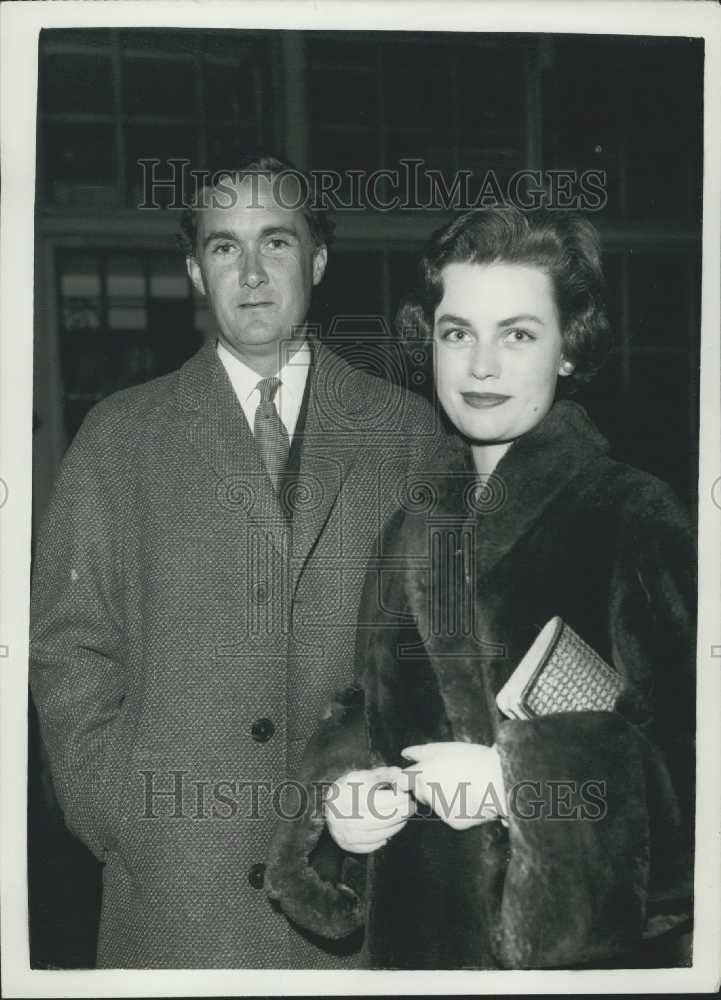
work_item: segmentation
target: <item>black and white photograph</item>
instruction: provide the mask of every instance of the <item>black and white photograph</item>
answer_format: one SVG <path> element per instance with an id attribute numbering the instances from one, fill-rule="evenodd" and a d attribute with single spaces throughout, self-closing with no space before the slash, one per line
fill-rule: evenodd
<path id="1" fill-rule="evenodd" d="M 5 3 L 2 8 L 2 458 L 0 462 L 2 754 L 3 996 L 295 995 L 412 993 L 713 992 L 719 988 L 721 564 L 719 237 L 721 225 L 721 18 L 714 2 L 421 4 Z"/>

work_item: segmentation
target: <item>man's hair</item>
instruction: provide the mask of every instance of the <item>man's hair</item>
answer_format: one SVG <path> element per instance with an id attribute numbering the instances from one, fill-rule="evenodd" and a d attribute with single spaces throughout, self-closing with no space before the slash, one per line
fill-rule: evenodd
<path id="1" fill-rule="evenodd" d="M 443 296 L 442 268 L 451 263 L 513 263 L 538 268 L 550 276 L 560 320 L 564 358 L 574 364 L 573 375 L 562 380 L 565 385 L 589 381 L 605 361 L 611 346 L 610 329 L 604 303 L 605 284 L 602 270 L 599 238 L 596 228 L 578 213 L 543 210 L 521 210 L 513 205 L 466 212 L 449 224 L 433 233 L 419 263 L 415 290 L 402 302 L 396 317 L 396 329 L 403 340 L 416 336 L 428 340 L 432 339 L 435 311 Z"/>
<path id="2" fill-rule="evenodd" d="M 305 196 L 301 205 L 296 206 L 302 211 L 308 225 L 315 247 L 329 246 L 332 241 L 335 224 L 328 211 L 315 207 L 314 189 L 311 177 L 288 161 L 262 151 L 254 151 L 245 155 L 230 169 L 217 169 L 212 172 L 212 180 L 216 185 L 220 180 L 237 184 L 249 175 L 262 175 L 272 178 L 291 175 L 297 177 Z M 197 213 L 205 207 L 205 195 L 214 185 L 208 183 L 199 193 L 199 202 L 185 209 L 182 214 L 179 226 L 178 245 L 186 257 L 195 256 L 198 219 Z"/>

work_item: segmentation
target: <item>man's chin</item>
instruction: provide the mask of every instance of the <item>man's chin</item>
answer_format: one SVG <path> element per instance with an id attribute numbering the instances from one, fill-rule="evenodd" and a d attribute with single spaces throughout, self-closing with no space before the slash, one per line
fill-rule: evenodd
<path id="1" fill-rule="evenodd" d="M 226 348 L 239 357 L 259 355 L 266 356 L 283 345 L 288 345 L 292 340 L 299 341 L 304 339 L 303 330 L 298 328 L 288 329 L 280 329 L 268 326 L 254 324 L 252 328 L 244 328 L 242 332 L 236 331 L 230 336 L 219 333 L 219 338 Z"/>

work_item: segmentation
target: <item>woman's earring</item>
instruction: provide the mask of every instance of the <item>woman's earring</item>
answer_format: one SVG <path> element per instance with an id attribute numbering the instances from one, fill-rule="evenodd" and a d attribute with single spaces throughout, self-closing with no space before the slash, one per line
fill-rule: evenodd
<path id="1" fill-rule="evenodd" d="M 571 375 L 574 370 L 574 364 L 569 361 L 563 361 L 559 369 L 559 375 L 563 376 L 567 376 Z"/>

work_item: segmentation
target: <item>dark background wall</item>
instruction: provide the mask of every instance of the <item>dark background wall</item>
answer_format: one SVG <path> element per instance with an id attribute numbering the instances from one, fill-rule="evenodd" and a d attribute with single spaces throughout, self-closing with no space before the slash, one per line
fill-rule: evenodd
<path id="1" fill-rule="evenodd" d="M 195 351 L 210 328 L 207 310 L 192 292 L 174 241 L 178 211 L 138 209 L 144 197 L 139 159 L 159 158 L 164 176 L 170 157 L 188 158 L 196 166 L 230 165 L 247 146 L 267 145 L 306 169 L 398 169 L 400 157 L 416 157 L 451 179 L 462 168 L 473 170 L 477 182 L 491 169 L 502 186 L 517 169 L 606 170 L 608 202 L 593 218 L 601 230 L 616 346 L 608 367 L 579 397 L 613 443 L 615 455 L 667 479 L 694 510 L 697 478 L 703 49 L 699 40 L 608 36 L 130 30 L 46 30 L 41 34 L 38 122 L 34 512 L 40 518 L 62 453 L 88 409 L 107 393 L 172 370 Z M 381 374 L 383 358 L 398 357 L 387 323 L 412 279 L 414 262 L 424 239 L 451 215 L 428 209 L 338 212 L 337 239 L 326 276 L 314 299 L 312 321 L 352 359 Z M 65 831 L 43 763 L 31 705 L 30 810 L 31 947 L 34 966 L 92 965 L 99 895 L 99 870 L 86 850 Z M 387 373 L 428 393 L 427 372 L 412 373 L 397 362 Z"/>

